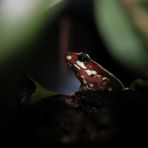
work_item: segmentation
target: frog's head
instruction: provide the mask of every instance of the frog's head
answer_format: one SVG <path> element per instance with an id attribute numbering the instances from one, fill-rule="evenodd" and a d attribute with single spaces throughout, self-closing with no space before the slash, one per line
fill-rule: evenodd
<path id="1" fill-rule="evenodd" d="M 87 66 L 91 59 L 89 55 L 83 52 L 79 53 L 73 52 L 67 52 L 66 55 L 66 60 L 68 64 L 69 64 L 72 69 L 78 72 L 79 71 L 86 70 L 88 67 Z"/>

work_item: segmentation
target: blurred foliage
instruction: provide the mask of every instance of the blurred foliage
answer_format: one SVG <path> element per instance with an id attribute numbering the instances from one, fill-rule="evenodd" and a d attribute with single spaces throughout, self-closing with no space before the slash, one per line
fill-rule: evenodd
<path id="1" fill-rule="evenodd" d="M 145 43 L 148 47 L 148 26 L 147 28 L 148 24 L 148 0 L 123 0 L 121 1 L 123 5 L 123 6 L 125 9 L 131 20 L 133 24 L 136 29 L 136 30 L 144 40 Z"/>
<path id="2" fill-rule="evenodd" d="M 106 0 L 95 0 L 95 16 L 98 28 L 99 31 L 104 39 L 105 42 L 108 47 L 109 52 L 114 56 L 114 58 L 121 62 L 125 65 L 131 68 L 134 68 L 138 70 L 144 71 L 145 75 L 147 75 L 148 77 L 148 51 L 146 46 L 144 46 L 144 39 L 139 35 L 135 29 L 134 25 L 131 22 L 133 16 L 129 17 L 126 12 L 123 6 L 123 2 L 124 0 L 121 1 L 115 0 L 110 1 Z M 137 16 L 140 14 L 136 12 Z M 128 2 L 130 1 L 134 1 L 132 0 L 128 0 Z M 142 18 L 143 14 L 141 17 Z M 137 30 L 139 29 L 138 27 Z"/>
<path id="3" fill-rule="evenodd" d="M 11 1 L 7 0 L 5 0 L 1 2 L 0 9 L 0 60 L 1 64 L 11 57 L 12 56 L 24 51 L 23 50 L 25 45 L 32 41 L 39 30 L 45 22 L 47 20 L 51 22 L 52 22 L 52 20 L 55 16 L 62 8 L 65 4 L 66 0 L 31 0 L 33 1 L 27 0 L 15 0 Z"/>
<path id="4" fill-rule="evenodd" d="M 4 83 L 4 87 L 5 91 L 11 88 L 8 87 L 12 85 L 13 85 L 13 90 L 17 89 L 17 85 L 19 84 L 20 79 L 24 74 L 25 76 L 25 69 L 30 65 L 24 64 L 28 62 L 25 61 L 27 57 L 29 62 L 30 52 L 30 48 L 26 48 L 36 39 L 36 37 L 47 22 L 48 22 L 48 24 L 53 22 L 55 18 L 64 7 L 67 1 L 68 0 L 24 0 L 11 0 L 13 1 L 7 0 L 5 0 L 1 2 L 0 9 L 0 79 L 1 83 Z M 32 97 L 32 100 L 38 100 L 45 97 L 49 96 L 54 94 L 53 93 L 47 90 L 37 83 L 34 83 L 38 86 L 35 92 Z M 19 61 L 19 65 L 18 63 L 17 61 Z M 9 77 L 8 81 L 7 77 Z"/>

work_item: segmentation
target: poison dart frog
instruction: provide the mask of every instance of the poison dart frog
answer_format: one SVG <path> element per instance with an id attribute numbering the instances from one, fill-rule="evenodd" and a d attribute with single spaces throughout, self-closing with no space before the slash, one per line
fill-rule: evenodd
<path id="1" fill-rule="evenodd" d="M 81 84 L 79 91 L 96 91 L 113 90 L 121 90 L 125 88 L 124 86 L 118 78 L 108 71 L 103 67 L 99 64 L 97 63 L 93 60 L 91 58 L 88 54 L 83 52 L 79 53 L 73 52 L 67 52 L 65 56 L 66 57 L 66 61 L 71 68 L 74 72 L 76 76 L 79 80 Z"/>

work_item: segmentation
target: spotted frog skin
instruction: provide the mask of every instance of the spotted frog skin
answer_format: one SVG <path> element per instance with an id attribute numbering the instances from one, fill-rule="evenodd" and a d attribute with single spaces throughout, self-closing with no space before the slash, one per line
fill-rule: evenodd
<path id="1" fill-rule="evenodd" d="M 113 90 L 120 90 L 124 89 L 124 86 L 119 79 L 100 65 L 91 59 L 89 55 L 85 53 L 81 52 L 82 53 L 71 52 L 67 52 L 65 56 L 66 56 L 66 61 L 71 68 L 74 72 L 76 76 L 79 80 L 81 84 L 79 91 L 89 91 L 87 90 L 96 91 Z"/>

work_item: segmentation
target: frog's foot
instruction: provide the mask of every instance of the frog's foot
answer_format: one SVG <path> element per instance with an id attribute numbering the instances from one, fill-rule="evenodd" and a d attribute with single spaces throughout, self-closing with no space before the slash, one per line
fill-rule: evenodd
<path id="1" fill-rule="evenodd" d="M 126 91 L 130 90 L 130 88 L 126 87 L 121 90 Z"/>

